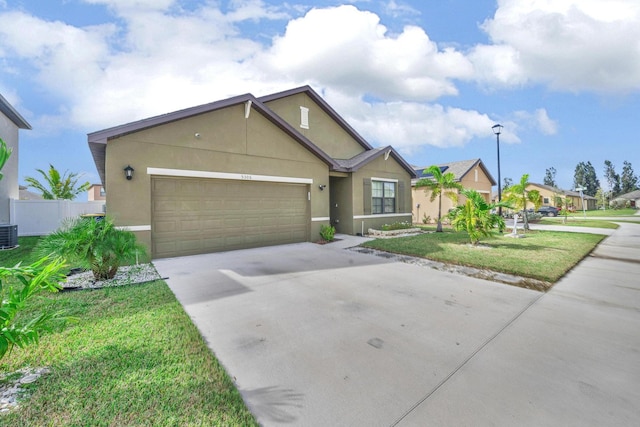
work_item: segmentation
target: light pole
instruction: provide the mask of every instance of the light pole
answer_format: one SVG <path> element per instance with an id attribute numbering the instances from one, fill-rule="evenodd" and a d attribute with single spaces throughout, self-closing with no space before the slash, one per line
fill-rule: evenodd
<path id="1" fill-rule="evenodd" d="M 501 203 L 501 185 L 500 162 L 500 150 L 499 137 L 501 133 L 503 126 L 499 124 L 497 124 L 491 127 L 497 139 L 497 156 L 498 178 L 498 202 Z M 498 210 L 499 215 L 502 216 L 502 207 L 499 205 Z"/>

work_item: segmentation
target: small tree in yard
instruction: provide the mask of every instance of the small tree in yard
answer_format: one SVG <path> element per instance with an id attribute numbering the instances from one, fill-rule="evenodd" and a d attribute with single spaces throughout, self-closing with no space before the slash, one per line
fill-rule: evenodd
<path id="1" fill-rule="evenodd" d="M 6 162 L 9 158 L 12 152 L 13 151 L 9 148 L 8 148 L 5 142 L 1 137 L 0 140 L 0 181 L 3 177 L 3 175 L 1 171 L 1 170 L 4 166 Z"/>
<path id="2" fill-rule="evenodd" d="M 109 218 L 98 220 L 91 218 L 76 218 L 67 221 L 63 226 L 41 240 L 38 244 L 38 251 L 43 254 L 53 253 L 66 258 L 70 262 L 92 271 L 95 279 L 100 280 L 112 279 L 121 265 L 134 262 L 138 257 L 146 255 L 146 249 L 136 241 L 135 235 L 129 231 L 118 229 Z"/>
<path id="3" fill-rule="evenodd" d="M 523 209 L 523 225 L 525 230 L 529 230 L 527 210 L 527 203 L 531 203 L 534 205 L 534 209 L 537 210 L 540 206 L 540 202 L 541 198 L 538 190 L 527 190 L 529 174 L 524 174 L 521 178 L 520 182 L 509 187 L 505 199 L 508 203 L 512 205 L 517 209 Z"/>
<path id="4" fill-rule="evenodd" d="M 507 202 L 502 202 L 490 204 L 486 202 L 483 196 L 475 190 L 471 189 L 462 189 L 461 194 L 465 196 L 466 200 L 464 204 L 455 208 L 449 215 L 452 219 L 452 224 L 455 230 L 467 232 L 472 244 L 476 245 L 482 237 L 489 237 L 497 228 L 501 233 L 505 227 L 504 219 L 499 215 L 491 212 L 498 207 L 510 207 Z"/>
<path id="5" fill-rule="evenodd" d="M 423 171 L 433 176 L 430 178 L 424 178 L 417 181 L 416 188 L 423 187 L 431 191 L 430 200 L 432 203 L 437 196 L 438 200 L 438 205 L 437 232 L 442 232 L 441 214 L 442 208 L 442 196 L 443 194 L 455 202 L 457 202 L 457 190 L 463 189 L 462 185 L 455 180 L 455 176 L 453 173 L 449 172 L 443 174 L 440 168 L 436 165 L 433 165 Z"/>

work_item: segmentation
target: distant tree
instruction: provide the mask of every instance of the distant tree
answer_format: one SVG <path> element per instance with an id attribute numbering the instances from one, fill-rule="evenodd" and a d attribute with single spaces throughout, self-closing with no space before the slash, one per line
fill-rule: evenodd
<path id="1" fill-rule="evenodd" d="M 622 172 L 620 177 L 621 193 L 624 194 L 638 189 L 638 177 L 634 173 L 631 163 L 627 161 L 623 161 L 623 167 Z"/>
<path id="2" fill-rule="evenodd" d="M 513 185 L 513 181 L 511 178 L 507 177 L 506 176 L 503 180 L 502 190 L 506 190 L 507 189 L 512 185 Z"/>
<path id="3" fill-rule="evenodd" d="M 551 168 L 546 169 L 545 175 L 543 183 L 548 186 L 554 187 L 558 186 L 557 185 L 555 180 L 557 171 L 554 167 L 549 167 Z"/>
<path id="4" fill-rule="evenodd" d="M 530 183 L 528 182 L 529 174 L 524 174 L 521 178 L 520 182 L 509 187 L 509 188 L 506 194 L 506 202 L 517 209 L 523 209 L 523 222 L 525 231 L 529 229 L 527 210 L 527 203 L 531 203 L 534 205 L 534 209 L 537 210 L 540 206 L 541 197 L 538 190 L 526 190 Z"/>
<path id="5" fill-rule="evenodd" d="M 438 200 L 438 205 L 437 232 L 443 232 L 441 218 L 442 196 L 443 194 L 452 200 L 457 204 L 457 190 L 462 190 L 462 185 L 456 181 L 454 173 L 448 172 L 443 174 L 440 168 L 436 165 L 433 165 L 423 171 L 427 174 L 433 175 L 431 178 L 424 178 L 417 181 L 416 188 L 425 187 L 425 190 L 431 190 L 430 201 L 433 202 L 437 196 Z"/>
<path id="6" fill-rule="evenodd" d="M 617 195 L 621 193 L 620 182 L 620 175 L 615 172 L 615 167 L 611 161 L 605 160 L 604 165 L 605 163 L 605 169 L 604 173 L 611 193 L 611 196 L 615 197 Z"/>
<path id="7" fill-rule="evenodd" d="M 29 183 L 29 187 L 35 188 L 41 192 L 43 199 L 48 200 L 64 199 L 69 200 L 73 200 L 78 195 L 88 190 L 90 186 L 90 182 L 86 182 L 77 187 L 78 178 L 76 173 L 65 172 L 62 176 L 51 164 L 47 173 L 40 169 L 36 169 L 42 176 L 46 184 L 42 183 L 35 178 L 31 177 L 25 177 L 25 181 Z"/>
<path id="8" fill-rule="evenodd" d="M 596 207 L 599 209 L 605 209 L 606 207 L 607 192 L 601 187 L 597 190 L 595 197 L 596 199 Z"/>
<path id="9" fill-rule="evenodd" d="M 585 188 L 583 192 L 585 195 L 594 196 L 596 193 L 600 185 L 594 168 L 590 162 L 579 162 L 575 169 L 574 176 L 574 188 L 580 187 Z"/>

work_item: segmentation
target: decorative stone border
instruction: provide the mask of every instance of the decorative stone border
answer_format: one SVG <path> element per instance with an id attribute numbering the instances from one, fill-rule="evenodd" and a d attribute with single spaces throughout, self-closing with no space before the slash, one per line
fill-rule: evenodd
<path id="1" fill-rule="evenodd" d="M 419 234 L 423 232 L 423 230 L 419 228 L 412 228 L 393 230 L 387 230 L 389 231 L 373 229 L 369 228 L 368 231 L 368 235 L 372 237 L 395 237 L 415 234 Z"/>

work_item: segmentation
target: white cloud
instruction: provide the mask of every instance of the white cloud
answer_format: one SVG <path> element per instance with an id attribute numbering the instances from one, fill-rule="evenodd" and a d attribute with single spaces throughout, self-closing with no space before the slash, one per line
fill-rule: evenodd
<path id="1" fill-rule="evenodd" d="M 502 85 L 511 86 L 529 83 L 543 83 L 558 91 L 587 91 L 601 93 L 636 91 L 640 88 L 640 3 L 636 0 L 614 0 L 605 2 L 597 0 L 500 0 L 498 9 L 493 19 L 486 20 L 482 27 L 492 39 L 493 44 L 477 46 L 469 55 L 475 65 L 477 79 L 488 86 Z"/>
<path id="2" fill-rule="evenodd" d="M 348 6 L 311 10 L 299 18 L 289 21 L 284 33 L 266 47 L 240 33 L 236 23 L 284 19 L 284 12 L 259 0 L 236 0 L 229 4 L 230 10 L 225 13 L 214 2 L 206 2 L 194 10 L 182 10 L 173 0 L 84 0 L 88 3 L 107 5 L 116 17 L 112 23 L 99 26 L 81 27 L 40 19 L 23 12 L 0 13 L 0 60 L 11 62 L 14 57 L 29 61 L 38 71 L 38 85 L 60 98 L 59 114 L 42 115 L 34 126 L 53 131 L 57 127 L 91 131 L 247 92 L 261 95 L 307 83 L 319 90 L 350 124 L 375 145 L 393 145 L 407 154 L 425 145 L 441 147 L 464 145 L 475 138 L 489 138 L 494 121 L 485 113 L 429 103 L 441 97 L 457 95 L 456 80 L 472 80 L 474 68 L 470 60 L 454 48 L 441 48 L 419 27 L 407 26 L 398 34 L 390 34 L 376 14 Z M 486 81 L 498 79 L 504 84 L 525 84 L 530 78 L 517 49 L 502 43 L 498 46 L 479 46 L 471 57 Z M 534 129 L 547 134 L 554 133 L 557 126 L 543 108 L 535 112 L 517 114 L 504 124 L 507 130 L 500 138 L 507 143 L 518 143 L 518 129 Z M 501 68 L 493 68 L 496 53 L 502 57 Z"/>
<path id="3" fill-rule="evenodd" d="M 284 35 L 275 39 L 272 47 L 261 60 L 275 74 L 282 75 L 298 81 L 312 81 L 318 85 L 337 87 L 355 94 L 367 93 L 382 99 L 433 100 L 444 95 L 455 95 L 458 91 L 452 79 L 471 77 L 472 65 L 461 53 L 451 49 L 440 50 L 421 28 L 409 25 L 397 36 L 388 36 L 386 27 L 380 24 L 380 18 L 373 13 L 359 10 L 350 5 L 324 9 L 312 9 L 303 17 L 290 21 Z"/>

